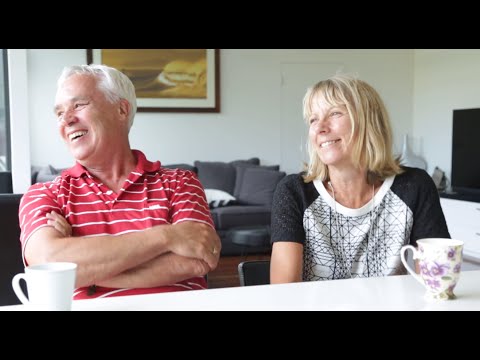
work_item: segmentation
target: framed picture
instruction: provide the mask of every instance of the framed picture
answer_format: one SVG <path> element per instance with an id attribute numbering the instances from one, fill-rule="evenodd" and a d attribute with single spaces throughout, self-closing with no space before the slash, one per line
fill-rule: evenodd
<path id="1" fill-rule="evenodd" d="M 137 99 L 138 112 L 220 112 L 220 95 L 219 50 L 215 49 L 87 49 L 87 63 L 92 64 L 104 64 L 116 68 L 128 76 L 132 81 L 135 87 Z"/>

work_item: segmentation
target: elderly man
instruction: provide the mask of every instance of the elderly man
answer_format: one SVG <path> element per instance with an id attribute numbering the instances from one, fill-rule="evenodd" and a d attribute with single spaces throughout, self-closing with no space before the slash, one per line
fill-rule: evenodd
<path id="1" fill-rule="evenodd" d="M 22 199 L 19 212 L 22 251 L 25 264 L 61 261 L 78 263 L 75 299 L 197 289 L 206 288 L 204 275 L 216 267 L 221 246 L 220 241 L 215 231 L 203 189 L 195 174 L 186 170 L 162 168 L 159 162 L 149 162 L 142 152 L 130 148 L 128 135 L 136 112 L 136 98 L 133 84 L 124 74 L 113 68 L 101 65 L 84 65 L 65 68 L 59 79 L 54 110 L 58 121 L 59 132 L 77 163 L 51 182 L 32 185 Z"/>

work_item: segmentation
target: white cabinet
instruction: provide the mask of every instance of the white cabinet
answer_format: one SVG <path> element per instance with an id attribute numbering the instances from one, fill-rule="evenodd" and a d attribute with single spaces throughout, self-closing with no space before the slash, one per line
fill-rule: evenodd
<path id="1" fill-rule="evenodd" d="M 441 198 L 440 201 L 446 220 L 450 234 L 452 238 L 464 241 L 464 259 L 474 265 L 480 266 L 480 203 L 445 198 Z"/>

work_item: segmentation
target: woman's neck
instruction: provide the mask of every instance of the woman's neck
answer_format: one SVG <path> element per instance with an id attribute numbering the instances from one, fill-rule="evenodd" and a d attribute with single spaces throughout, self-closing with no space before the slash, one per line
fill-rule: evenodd
<path id="1" fill-rule="evenodd" d="M 325 187 L 332 197 L 334 197 L 336 202 L 346 207 L 355 209 L 363 207 L 366 204 L 372 199 L 375 193 L 381 185 L 382 182 L 376 181 L 373 183 L 369 183 L 367 179 L 367 171 L 352 171 L 354 172 L 342 173 L 330 173 L 330 179 L 324 182 Z"/>

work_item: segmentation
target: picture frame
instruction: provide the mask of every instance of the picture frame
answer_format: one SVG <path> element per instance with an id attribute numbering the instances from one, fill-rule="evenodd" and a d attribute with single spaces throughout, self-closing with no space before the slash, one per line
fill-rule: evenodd
<path id="1" fill-rule="evenodd" d="M 137 112 L 220 112 L 220 78 L 219 49 L 87 49 L 87 63 L 92 64 L 102 64 L 113 67 L 121 71 L 131 79 L 135 87 L 137 96 Z"/>

